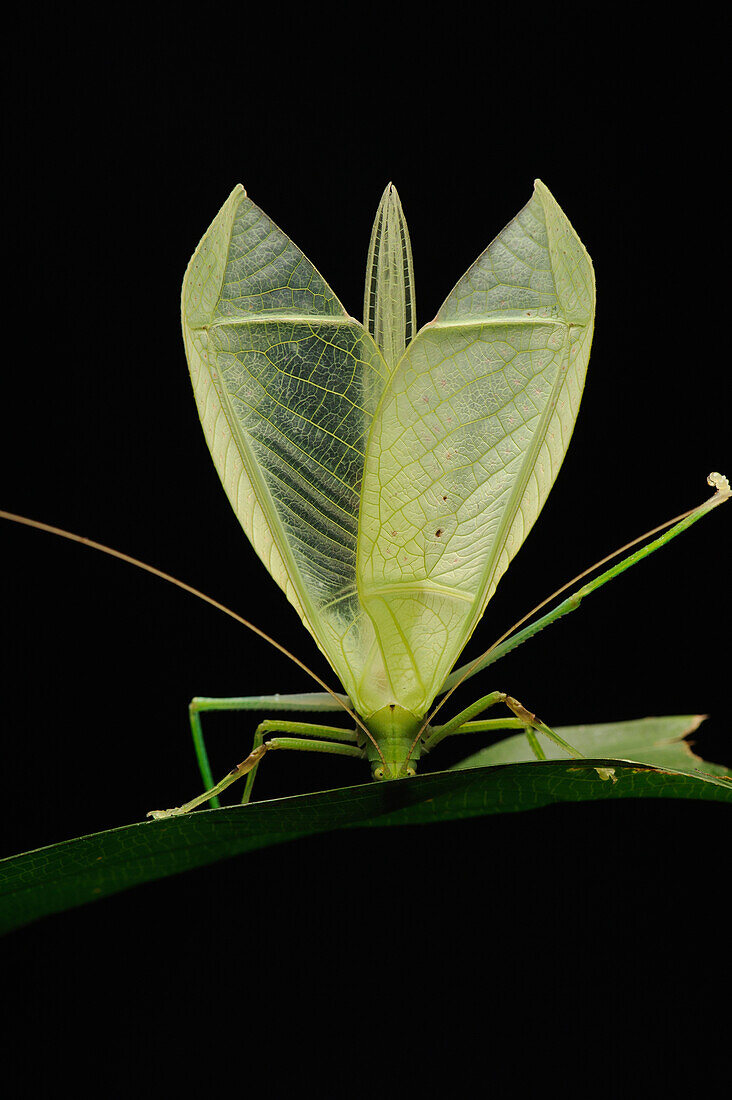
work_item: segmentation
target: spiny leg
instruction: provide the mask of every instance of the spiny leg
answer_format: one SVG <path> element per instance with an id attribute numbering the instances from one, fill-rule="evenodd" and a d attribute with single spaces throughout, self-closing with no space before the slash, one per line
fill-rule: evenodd
<path id="1" fill-rule="evenodd" d="M 354 731 L 307 723 L 282 721 L 271 719 L 260 723 L 255 733 L 254 746 L 248 757 L 229 772 L 222 780 L 200 795 L 181 806 L 166 810 L 149 812 L 147 816 L 157 819 L 186 814 L 206 802 L 215 798 L 232 784 L 246 774 L 249 778 L 242 802 L 248 802 L 256 770 L 263 756 L 270 750 L 287 749 L 302 751 L 312 751 L 349 756 L 360 759 L 364 758 L 363 749 L 354 744 L 344 744 L 331 740 L 314 740 L 314 735 L 326 735 L 339 741 L 356 741 L 359 735 Z M 286 733 L 300 733 L 300 737 L 278 737 L 264 743 L 265 734 L 274 730 Z"/>
<path id="2" fill-rule="evenodd" d="M 194 747 L 204 787 L 207 790 L 215 786 L 202 731 L 201 713 L 209 711 L 286 711 L 311 712 L 340 711 L 342 707 L 338 699 L 325 692 L 276 695 L 242 697 L 195 697 L 189 705 L 189 719 Z M 212 808 L 218 808 L 221 804 L 215 795 L 210 800 Z M 343 702 L 347 704 L 348 700 L 346 696 L 342 696 Z"/>
<path id="3" fill-rule="evenodd" d="M 451 691 L 464 680 L 475 675 L 497 661 L 555 621 L 578 608 L 586 597 L 645 558 L 683 532 L 714 508 L 732 497 L 729 481 L 721 474 L 714 472 L 707 477 L 707 483 L 715 488 L 715 493 L 698 507 L 640 537 L 596 564 L 560 589 L 521 620 L 523 622 L 556 596 L 580 579 L 644 539 L 668 527 L 659 537 L 637 550 L 578 589 L 548 613 L 518 632 L 495 644 L 477 660 L 456 669 L 447 677 L 439 694 Z"/>

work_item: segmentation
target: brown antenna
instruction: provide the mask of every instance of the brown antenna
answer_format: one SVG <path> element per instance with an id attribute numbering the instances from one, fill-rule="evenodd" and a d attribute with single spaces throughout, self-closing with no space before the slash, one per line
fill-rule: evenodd
<path id="1" fill-rule="evenodd" d="M 0 518 L 58 536 L 106 554 L 151 574 L 178 587 L 184 591 L 196 597 L 232 618 L 282 653 L 306 673 L 325 691 L 333 697 L 344 710 L 363 731 L 376 748 L 383 763 L 385 762 L 377 743 L 367 727 L 355 712 L 343 702 L 337 693 L 303 662 L 282 645 L 261 629 L 229 608 L 199 590 L 155 567 L 131 556 L 88 538 L 20 515 L 0 510 Z"/>

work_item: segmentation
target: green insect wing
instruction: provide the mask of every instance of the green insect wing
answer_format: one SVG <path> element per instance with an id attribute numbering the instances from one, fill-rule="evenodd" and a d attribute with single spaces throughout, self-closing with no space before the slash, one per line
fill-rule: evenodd
<path id="1" fill-rule="evenodd" d="M 366 719 L 391 702 L 419 716 L 425 713 L 481 616 L 500 578 L 540 512 L 568 445 L 582 390 L 594 319 L 594 282 L 590 258 L 548 190 L 539 181 L 529 203 L 469 269 L 438 313 L 412 340 L 416 304 L 409 235 L 395 188 L 387 186 L 377 213 L 368 258 L 363 326 L 348 314 L 314 267 L 286 235 L 237 186 L 207 231 L 188 266 L 182 292 L 183 331 L 194 390 L 209 449 L 232 505 L 253 546 L 331 663 L 358 712 Z"/>
<path id="2" fill-rule="evenodd" d="M 358 555 L 359 596 L 375 626 L 389 678 L 389 690 L 402 707 L 418 714 L 425 713 L 475 628 L 503 573 L 539 515 L 566 452 L 579 407 L 589 356 L 595 309 L 594 275 L 588 254 L 548 189 L 538 180 L 531 200 L 487 248 L 452 291 L 434 319 L 419 331 L 392 374 L 371 430 L 362 487 Z"/>
<path id="3" fill-rule="evenodd" d="M 370 652 L 380 661 L 374 630 L 358 599 L 356 577 L 358 514 L 367 435 L 389 372 L 371 336 L 350 316 L 304 254 L 237 185 L 203 237 L 187 269 L 182 290 L 182 322 L 187 356 L 199 413 L 211 455 L 237 517 L 262 561 L 298 612 L 356 705 Z"/>

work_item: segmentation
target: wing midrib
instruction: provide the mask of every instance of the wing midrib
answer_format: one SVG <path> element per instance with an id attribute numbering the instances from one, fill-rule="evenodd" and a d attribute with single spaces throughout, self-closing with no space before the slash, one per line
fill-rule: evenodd
<path id="1" fill-rule="evenodd" d="M 302 610 L 308 621 L 308 628 L 324 649 L 324 643 L 316 626 L 318 620 L 316 610 L 293 555 L 276 507 L 269 490 L 261 475 L 258 464 L 233 411 L 230 396 L 223 383 L 218 372 L 212 365 L 209 356 L 205 361 L 209 375 L 221 401 L 221 406 L 227 421 L 231 435 L 236 441 L 255 497 L 264 514 L 278 552 L 286 563 L 287 570 L 294 585 Z M 299 583 L 294 583 L 294 578 L 298 578 Z"/>
<path id="2" fill-rule="evenodd" d="M 545 325 L 559 327 L 567 327 L 569 323 L 566 319 L 547 317 L 537 312 L 536 314 L 521 316 L 513 316 L 509 314 L 500 314 L 482 319 L 478 319 L 471 321 L 452 321 L 434 320 L 425 324 L 415 336 L 415 340 L 427 330 L 456 328 L 465 329 L 519 325 Z"/>
<path id="3" fill-rule="evenodd" d="M 232 438 L 238 440 L 241 455 L 254 496 L 263 512 L 278 552 L 285 561 L 303 613 L 307 616 L 309 629 L 323 646 L 314 625 L 318 621 L 307 587 L 302 580 L 270 491 L 260 475 L 258 465 L 234 414 L 230 396 L 216 367 L 207 354 L 205 361 L 211 382 L 219 396 Z M 231 231 L 227 244 L 227 254 L 223 267 L 215 311 L 220 308 L 233 237 Z M 237 323 L 231 319 L 215 318 L 208 324 L 195 327 L 205 331 L 208 343 L 208 330 L 227 323 Z M 238 318 L 239 323 L 253 323 L 260 318 Z M 270 314 L 265 319 L 270 322 L 281 316 Z M 294 583 L 295 576 L 301 580 L 299 584 Z M 237 208 L 246 196 L 244 193 Z M 195 332 L 194 325 L 188 327 Z M 246 454 L 248 461 L 243 461 Z"/>
<path id="4" fill-rule="evenodd" d="M 362 585 L 363 595 L 367 598 L 377 597 L 395 593 L 402 594 L 413 593 L 443 596 L 456 599 L 463 602 L 472 603 L 475 598 L 474 594 L 455 587 L 437 584 L 433 581 L 427 582 L 410 581 L 397 581 L 382 585 Z"/>

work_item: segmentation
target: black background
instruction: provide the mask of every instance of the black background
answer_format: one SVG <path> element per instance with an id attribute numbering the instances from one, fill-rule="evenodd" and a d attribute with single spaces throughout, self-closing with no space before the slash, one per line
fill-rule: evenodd
<path id="1" fill-rule="evenodd" d="M 302 18 L 273 7 L 267 14 L 208 12 L 203 27 L 125 13 L 18 26 L 12 42 L 4 206 L 6 271 L 0 507 L 76 531 L 160 566 L 252 618 L 327 676 L 324 660 L 241 533 L 212 466 L 196 416 L 179 331 L 179 281 L 197 241 L 237 180 L 303 250 L 357 317 L 371 220 L 386 181 L 397 184 L 412 233 L 419 319 L 426 322 L 476 255 L 529 198 L 536 175 L 549 185 L 593 257 L 599 286 L 596 335 L 582 410 L 562 472 L 537 525 L 500 587 L 468 652 L 475 654 L 541 598 L 616 546 L 705 498 L 709 470 L 732 473 L 728 437 L 728 205 L 720 165 L 728 130 L 716 25 L 507 13 L 469 18 L 447 10 L 415 24 L 383 10 L 336 31 L 325 11 Z M 698 802 L 575 805 L 431 828 L 337 834 L 257 853 L 133 891 L 34 925 L 6 939 L 10 1021 L 18 1025 L 24 1057 L 37 1041 L 70 1054 L 110 1096 L 146 1061 L 150 1091 L 170 1086 L 173 1062 L 194 1081 L 265 1072 L 261 1095 L 280 1096 L 316 1080 L 323 1095 L 394 1088 L 393 1060 L 414 1078 L 452 1069 L 455 1095 L 470 1095 L 465 1075 L 479 1064 L 486 1089 L 508 1070 L 519 1096 L 528 1066 L 616 1094 L 643 1081 L 691 1083 L 718 1041 L 706 1006 L 727 964 L 722 886 L 728 871 L 729 820 L 723 807 Z M 109 558 L 22 528 L 2 526 L 3 850 L 6 854 L 140 819 L 149 808 L 180 803 L 198 789 L 185 712 L 190 696 L 311 690 L 297 668 L 203 604 Z M 482 685 L 514 693 L 552 725 L 703 711 L 711 716 L 695 740 L 704 756 L 730 765 L 728 519 L 721 510 L 492 670 Z M 269 797 L 365 780 L 357 763 L 282 753 L 261 769 L 257 795 Z M 216 715 L 208 721 L 215 772 L 222 773 L 249 751 L 250 722 Z M 451 763 L 472 746 L 445 746 L 432 766 Z"/>

